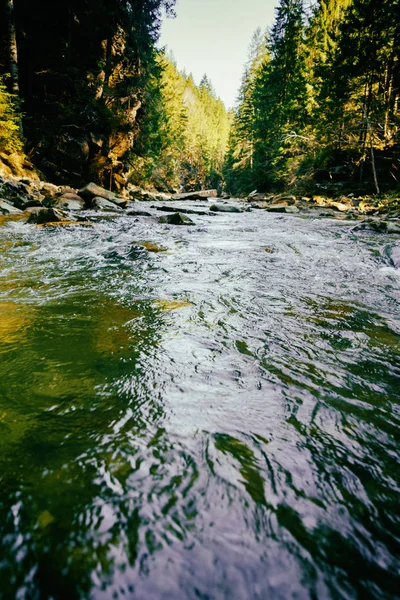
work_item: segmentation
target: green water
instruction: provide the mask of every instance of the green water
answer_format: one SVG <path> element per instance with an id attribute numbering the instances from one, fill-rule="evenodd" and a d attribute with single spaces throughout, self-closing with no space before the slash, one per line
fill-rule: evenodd
<path id="1" fill-rule="evenodd" d="M 398 598 L 400 587 L 399 441 L 400 423 L 400 275 L 389 260 L 397 238 L 353 232 L 347 223 L 274 216 L 259 212 L 197 217 L 193 228 L 163 226 L 154 219 L 121 217 L 95 223 L 92 228 L 42 229 L 12 221 L 0 228 L 0 598 L 36 600 L 96 598 L 181 599 Z M 148 252 L 142 244 L 147 241 L 168 249 L 164 253 Z"/>

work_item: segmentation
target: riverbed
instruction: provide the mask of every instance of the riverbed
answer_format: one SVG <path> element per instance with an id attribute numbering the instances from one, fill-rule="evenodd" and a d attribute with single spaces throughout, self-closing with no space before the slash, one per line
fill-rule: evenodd
<path id="1" fill-rule="evenodd" d="M 104 215 L 88 227 L 38 227 L 16 221 L 0 226 L 0 599 L 48 599 L 235 600 L 399 598 L 400 582 L 399 453 L 400 443 L 400 271 L 391 260 L 400 245 L 399 237 L 355 230 L 352 222 L 254 211 L 240 214 L 192 215 L 194 226 L 175 226 L 158 223 L 159 212 L 144 203 L 136 205 L 154 216 Z M 205 204 L 187 203 L 180 205 L 201 211 Z"/>

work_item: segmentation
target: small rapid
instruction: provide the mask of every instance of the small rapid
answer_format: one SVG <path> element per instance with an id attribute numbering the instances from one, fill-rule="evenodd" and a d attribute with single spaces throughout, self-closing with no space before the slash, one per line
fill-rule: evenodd
<path id="1" fill-rule="evenodd" d="M 176 226 L 159 223 L 157 209 L 138 203 L 151 217 L 91 213 L 93 225 L 45 228 L 10 221 L 0 229 L 0 598 L 25 600 L 60 599 L 279 599 L 399 598 L 400 582 L 399 453 L 400 445 L 400 244 L 397 236 L 354 230 L 353 222 L 255 211 L 192 216 L 195 226 Z M 203 203 L 176 204 L 200 211 Z"/>

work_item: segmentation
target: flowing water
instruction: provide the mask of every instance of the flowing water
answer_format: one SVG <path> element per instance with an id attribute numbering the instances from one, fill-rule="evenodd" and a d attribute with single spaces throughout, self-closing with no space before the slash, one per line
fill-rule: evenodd
<path id="1" fill-rule="evenodd" d="M 155 217 L 121 217 L 95 221 L 92 227 L 43 228 L 12 221 L 0 227 L 0 599 L 53 599 L 226 600 L 400 598 L 399 434 L 400 430 L 400 272 L 390 260 L 400 245 L 397 237 L 353 231 L 351 223 L 257 212 L 194 217 L 195 227 L 161 225 Z"/>

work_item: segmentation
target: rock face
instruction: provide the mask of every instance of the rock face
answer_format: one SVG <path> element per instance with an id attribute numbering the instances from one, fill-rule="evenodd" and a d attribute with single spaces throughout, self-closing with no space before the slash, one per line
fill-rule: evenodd
<path id="1" fill-rule="evenodd" d="M 178 225 L 194 225 L 194 222 L 188 217 L 178 212 L 173 214 L 162 217 L 160 217 L 159 221 L 160 223 Z"/>
<path id="2" fill-rule="evenodd" d="M 89 205 L 94 198 L 99 197 L 105 199 L 122 208 L 125 208 L 127 205 L 127 200 L 118 197 L 112 192 L 101 187 L 94 183 L 88 183 L 84 188 L 80 189 L 78 193 L 80 197 L 84 199 Z"/>
<path id="3" fill-rule="evenodd" d="M 0 214 L 5 214 L 5 215 L 9 214 L 11 215 L 22 214 L 22 211 L 9 203 L 3 200 L 0 200 Z"/>

